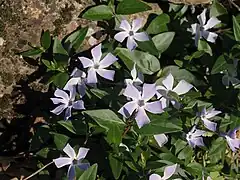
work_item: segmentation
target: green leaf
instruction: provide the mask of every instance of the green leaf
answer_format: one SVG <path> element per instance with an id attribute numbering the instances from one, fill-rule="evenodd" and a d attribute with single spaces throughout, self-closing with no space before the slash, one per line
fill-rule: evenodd
<path id="1" fill-rule="evenodd" d="M 225 59 L 224 55 L 220 55 L 222 56 L 219 56 L 213 66 L 212 71 L 211 69 L 211 74 L 216 74 L 221 72 L 222 71 L 227 69 L 227 63 Z"/>
<path id="2" fill-rule="evenodd" d="M 85 135 L 87 130 L 86 129 L 86 124 L 82 121 L 78 119 L 76 120 L 67 121 L 61 120 L 63 121 L 58 121 L 57 123 L 65 128 L 69 131 L 74 134 L 81 135 Z"/>
<path id="3" fill-rule="evenodd" d="M 84 13 L 82 17 L 86 19 L 93 20 L 108 20 L 112 18 L 113 17 L 113 13 L 111 8 L 109 6 L 105 5 L 98 5 L 100 6 L 96 6 L 89 9 Z"/>
<path id="4" fill-rule="evenodd" d="M 53 134 L 54 142 L 58 150 L 62 150 L 63 149 L 70 138 L 67 136 L 62 134 L 51 132 L 52 136 Z"/>
<path id="5" fill-rule="evenodd" d="M 150 6 L 143 2 L 139 0 L 123 0 L 118 4 L 116 12 L 118 14 L 134 14 L 140 12 L 147 11 L 153 9 Z"/>
<path id="6" fill-rule="evenodd" d="M 74 32 L 68 36 L 64 42 L 64 44 L 65 44 L 70 47 L 72 47 L 76 50 L 74 51 L 78 50 L 83 42 L 88 30 L 88 27 L 86 27 L 81 29 L 80 29 Z"/>
<path id="7" fill-rule="evenodd" d="M 201 40 L 201 38 L 198 42 L 198 51 L 203 51 L 207 53 L 211 56 L 212 56 L 212 50 L 208 43 L 204 40 Z"/>
<path id="8" fill-rule="evenodd" d="M 236 41 L 240 41 L 240 26 L 235 17 L 236 16 L 232 16 L 233 23 L 233 27 L 234 35 Z"/>
<path id="9" fill-rule="evenodd" d="M 123 121 L 112 111 L 108 109 L 101 109 L 97 110 L 88 110 L 83 112 L 83 114 L 85 114 L 92 118 L 94 120 L 95 120 L 98 125 L 106 129 L 107 130 L 112 127 L 112 124 L 119 126 L 120 129 L 123 129 L 124 125 L 125 125 Z"/>
<path id="10" fill-rule="evenodd" d="M 193 163 L 188 164 L 186 168 L 188 172 L 189 172 L 193 175 L 201 176 L 202 174 L 202 165 L 196 162 L 191 162 Z"/>
<path id="11" fill-rule="evenodd" d="M 121 144 L 122 138 L 122 132 L 120 128 L 116 124 L 112 124 L 107 133 L 107 142 L 108 140 L 109 144 L 113 144 L 112 143 L 118 146 L 119 146 L 120 142 Z"/>
<path id="12" fill-rule="evenodd" d="M 66 51 L 62 45 L 60 40 L 56 37 L 55 36 L 53 47 L 53 53 L 54 61 L 55 59 L 57 63 L 64 66 L 67 66 L 69 57 L 68 54 L 68 52 Z"/>
<path id="13" fill-rule="evenodd" d="M 25 57 L 30 57 L 39 55 L 43 53 L 44 51 L 40 48 L 34 48 L 36 49 L 32 49 L 22 52 L 21 55 Z"/>
<path id="14" fill-rule="evenodd" d="M 211 4 L 210 13 L 210 17 L 216 17 L 222 15 L 227 14 L 227 10 L 226 9 L 222 4 L 217 1 L 219 0 L 214 0 L 212 6 Z"/>
<path id="15" fill-rule="evenodd" d="M 181 126 L 180 122 L 181 123 L 179 119 L 177 119 L 171 120 L 169 116 L 165 114 L 160 115 L 152 114 L 147 115 L 149 116 L 151 122 L 142 127 L 141 129 L 137 130 L 140 134 L 145 135 L 151 135 L 165 133 L 178 132 L 182 130 Z"/>
<path id="16" fill-rule="evenodd" d="M 99 165 L 95 164 L 93 165 L 89 168 L 82 174 L 78 180 L 96 180 L 98 166 Z"/>
<path id="17" fill-rule="evenodd" d="M 136 63 L 139 69 L 142 73 L 151 75 L 152 74 L 160 70 L 160 64 L 158 59 L 154 56 L 148 53 L 136 50 L 135 50 L 132 52 L 125 48 L 116 48 L 115 52 L 123 61 L 130 71 L 132 68 L 134 63 Z"/>
<path id="18" fill-rule="evenodd" d="M 223 137 L 221 137 L 217 138 L 217 139 L 213 141 L 212 145 L 209 151 L 209 158 L 211 163 L 214 164 L 218 162 L 219 160 L 223 159 L 225 154 L 226 148 L 226 142 Z"/>
<path id="19" fill-rule="evenodd" d="M 158 34 L 165 31 L 169 31 L 168 30 L 167 24 L 170 22 L 170 18 L 167 14 L 163 13 L 161 14 L 152 20 L 148 27 L 146 31 L 149 34 Z"/>
<path id="20" fill-rule="evenodd" d="M 123 163 L 118 159 L 114 157 L 110 154 L 109 157 L 109 162 L 113 175 L 115 179 L 119 179 L 120 176 L 122 171 Z"/>
<path id="21" fill-rule="evenodd" d="M 51 43 L 51 36 L 49 30 L 48 30 L 46 31 L 45 31 L 41 37 L 40 42 L 41 42 L 41 46 L 46 50 L 50 47 Z"/>
<path id="22" fill-rule="evenodd" d="M 59 73 L 53 77 L 53 81 L 54 85 L 55 85 L 60 88 L 63 88 L 68 80 L 69 78 L 69 77 L 68 73 L 63 73 L 61 72 Z"/>
<path id="23" fill-rule="evenodd" d="M 144 51 L 156 56 L 160 58 L 159 56 L 160 56 L 158 51 L 155 45 L 152 40 L 148 40 L 150 41 L 142 41 L 144 42 L 137 41 L 138 47 L 139 48 Z"/>
<path id="24" fill-rule="evenodd" d="M 174 36 L 175 36 L 175 32 L 164 32 L 166 33 L 162 33 L 157 35 L 152 38 L 153 41 L 156 47 L 160 53 L 162 53 L 167 50 L 167 49 L 170 45 L 173 40 Z"/>

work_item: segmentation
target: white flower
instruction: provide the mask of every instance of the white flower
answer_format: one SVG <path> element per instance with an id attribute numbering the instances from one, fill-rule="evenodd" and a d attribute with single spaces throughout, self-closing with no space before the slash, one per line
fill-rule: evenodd
<path id="1" fill-rule="evenodd" d="M 132 79 L 125 79 L 125 83 L 127 84 L 131 84 L 135 86 L 139 86 L 139 85 L 143 84 L 144 80 L 144 77 L 142 73 L 141 72 L 137 72 L 136 67 L 136 63 L 134 63 L 133 70 L 132 68 L 131 73 Z"/>
<path id="2" fill-rule="evenodd" d="M 137 47 L 137 44 L 135 40 L 140 41 L 148 41 L 149 39 L 148 35 L 144 32 L 137 33 L 137 32 L 142 26 L 142 19 L 136 19 L 132 21 L 132 26 L 129 24 L 127 20 L 122 20 L 119 28 L 123 30 L 123 31 L 118 33 L 114 36 L 114 40 L 115 39 L 120 42 L 123 42 L 125 38 L 129 38 L 127 40 L 127 48 L 132 51 L 133 50 Z"/>
<path id="3" fill-rule="evenodd" d="M 176 171 L 177 167 L 177 164 L 173 164 L 175 165 L 167 166 L 164 170 L 164 175 L 163 177 L 159 176 L 161 175 L 155 174 L 150 175 L 149 180 L 166 180 L 170 178 Z"/>
<path id="4" fill-rule="evenodd" d="M 201 14 L 197 16 L 199 23 L 192 24 L 191 27 L 192 34 L 195 34 L 195 45 L 198 46 L 198 43 L 199 39 L 203 37 L 205 39 L 210 42 L 214 43 L 216 40 L 218 35 L 216 33 L 208 31 L 208 30 L 212 28 L 218 24 L 222 22 L 215 17 L 211 17 L 206 23 L 206 13 L 207 9 L 204 9 L 202 13 Z"/>
<path id="5" fill-rule="evenodd" d="M 168 137 L 164 134 L 156 134 L 158 135 L 154 135 L 154 137 L 156 141 L 159 146 L 159 147 L 163 147 L 165 143 L 166 144 L 168 141 Z"/>
<path id="6" fill-rule="evenodd" d="M 197 146 L 205 146 L 203 140 L 202 135 L 203 135 L 207 132 L 200 130 L 196 129 L 196 126 L 194 126 L 188 133 L 186 136 L 186 140 L 188 141 L 189 145 L 193 147 L 193 148 Z"/>
<path id="7" fill-rule="evenodd" d="M 178 95 L 182 95 L 188 92 L 193 86 L 184 80 L 181 80 L 174 89 L 173 87 L 174 83 L 174 78 L 170 72 L 169 74 L 162 82 L 163 86 L 160 85 L 156 87 L 157 91 L 156 94 L 158 98 L 162 98 L 160 100 L 162 103 L 162 107 L 163 109 L 169 106 L 169 101 L 171 102 L 173 106 L 177 108 L 179 107 L 179 103 L 175 100 L 170 97 L 169 94 L 170 91 L 175 93 Z"/>

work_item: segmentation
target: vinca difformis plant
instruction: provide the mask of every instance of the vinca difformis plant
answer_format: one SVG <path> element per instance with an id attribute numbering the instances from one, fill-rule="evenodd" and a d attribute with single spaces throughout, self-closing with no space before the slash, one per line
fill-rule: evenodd
<path id="1" fill-rule="evenodd" d="M 38 128 L 31 142 L 30 151 L 36 153 L 39 162 L 49 162 L 54 169 L 40 171 L 51 178 L 55 176 L 55 172 L 61 172 L 61 178 L 84 180 L 107 179 L 148 179 L 152 180 L 179 179 L 213 179 L 240 179 L 239 163 L 240 131 L 240 102 L 238 66 L 240 44 L 240 16 L 235 8 L 226 7 L 217 0 L 212 1 L 209 5 L 192 7 L 185 5 L 179 5 L 158 1 L 159 6 L 163 12 L 150 14 L 146 20 L 142 17 L 133 19 L 131 14 L 137 14 L 151 9 L 150 3 L 137 0 L 104 0 L 81 13 L 81 17 L 93 21 L 97 21 L 105 33 L 104 40 L 92 47 L 87 51 L 82 51 L 83 42 L 86 38 L 88 27 L 81 27 L 61 40 L 51 36 L 49 31 L 43 32 L 41 39 L 41 46 L 22 53 L 26 57 L 37 56 L 40 62 L 46 67 L 46 71 L 52 103 L 48 113 L 47 123 Z"/>

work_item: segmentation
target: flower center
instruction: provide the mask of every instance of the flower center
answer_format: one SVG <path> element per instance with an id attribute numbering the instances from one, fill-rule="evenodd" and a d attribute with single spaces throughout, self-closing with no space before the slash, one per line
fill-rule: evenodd
<path id="1" fill-rule="evenodd" d="M 130 36 L 133 36 L 134 34 L 133 30 L 132 32 L 131 30 L 129 33 Z"/>
<path id="2" fill-rule="evenodd" d="M 141 107 L 145 105 L 145 101 L 143 100 L 139 100 L 138 103 L 139 106 Z"/>
<path id="3" fill-rule="evenodd" d="M 98 69 L 100 65 L 98 64 L 100 63 L 95 63 L 93 67 L 94 69 Z"/>
<path id="4" fill-rule="evenodd" d="M 75 165 L 78 164 L 78 160 L 76 159 L 75 158 L 72 162 L 74 166 Z"/>
<path id="5" fill-rule="evenodd" d="M 72 106 L 73 105 L 73 101 L 70 100 L 68 103 L 68 106 Z"/>

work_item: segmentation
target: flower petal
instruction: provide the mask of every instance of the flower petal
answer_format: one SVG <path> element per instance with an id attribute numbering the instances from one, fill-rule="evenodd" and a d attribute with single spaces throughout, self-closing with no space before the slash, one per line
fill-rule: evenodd
<path id="1" fill-rule="evenodd" d="M 114 54 L 108 53 L 100 62 L 100 68 L 105 68 L 111 65 L 116 61 L 119 59 L 117 58 L 113 55 Z"/>
<path id="2" fill-rule="evenodd" d="M 94 62 L 99 62 L 102 56 L 101 45 L 102 47 L 101 43 L 95 47 L 91 50 L 91 52 L 93 59 Z"/>
<path id="3" fill-rule="evenodd" d="M 156 84 L 154 83 L 155 84 L 150 84 L 144 83 L 143 86 L 142 99 L 146 101 L 150 100 L 156 93 Z"/>
<path id="4" fill-rule="evenodd" d="M 222 22 L 215 17 L 211 17 L 207 22 L 206 25 L 203 26 L 204 30 L 207 30 L 212 28 L 218 24 Z"/>
<path id="5" fill-rule="evenodd" d="M 77 155 L 77 160 L 84 159 L 86 156 L 89 150 L 88 148 L 80 147 Z"/>
<path id="6" fill-rule="evenodd" d="M 84 68 L 86 68 L 94 66 L 94 64 L 92 60 L 88 58 L 84 57 L 79 57 L 79 59 L 81 62 Z"/>
<path id="7" fill-rule="evenodd" d="M 80 70 L 76 67 L 75 67 L 70 76 L 73 77 L 77 78 L 78 77 L 85 78 L 86 77 L 86 73 Z"/>
<path id="8" fill-rule="evenodd" d="M 145 107 L 144 105 L 145 110 L 146 110 L 154 114 L 162 113 L 163 112 L 162 107 L 162 105 L 160 101 L 154 101 L 156 102 L 145 103 Z"/>
<path id="9" fill-rule="evenodd" d="M 85 103 L 81 100 L 76 101 L 74 102 L 72 107 L 75 109 L 76 109 L 80 110 L 85 109 L 84 104 Z"/>
<path id="10" fill-rule="evenodd" d="M 72 159 L 71 158 L 63 157 L 59 157 L 61 158 L 53 159 L 53 161 L 57 167 L 58 168 L 60 168 L 64 166 L 72 164 Z"/>
<path id="11" fill-rule="evenodd" d="M 137 72 L 136 68 L 136 64 L 135 62 L 131 71 L 131 75 L 133 79 L 133 80 L 137 78 Z"/>
<path id="12" fill-rule="evenodd" d="M 78 166 L 81 170 L 86 170 L 90 167 L 90 163 L 79 163 Z"/>
<path id="13" fill-rule="evenodd" d="M 131 31 L 131 27 L 128 21 L 126 20 L 122 20 L 119 28 L 120 28 L 128 32 Z"/>
<path id="14" fill-rule="evenodd" d="M 168 137 L 164 134 L 157 134 L 159 135 L 154 135 L 154 137 L 159 146 L 160 147 L 164 147 L 162 146 L 168 142 Z"/>
<path id="15" fill-rule="evenodd" d="M 114 70 L 101 69 L 97 69 L 96 72 L 102 77 L 106 79 L 114 81 L 112 80 L 114 80 L 114 76 L 115 72 Z"/>
<path id="16" fill-rule="evenodd" d="M 190 139 L 190 143 L 192 144 L 192 147 L 201 146 L 205 146 L 204 141 L 203 143 L 203 138 L 201 137 L 196 137 L 198 138 L 194 138 Z"/>
<path id="17" fill-rule="evenodd" d="M 69 79 L 65 86 L 64 85 L 64 90 L 68 90 L 72 87 L 70 86 L 76 86 L 80 81 L 81 83 L 81 78 L 79 77 L 74 77 L 70 79 Z"/>
<path id="18" fill-rule="evenodd" d="M 85 83 L 81 83 L 83 84 L 80 84 L 77 86 L 78 92 L 82 98 L 86 93 L 86 87 Z"/>
<path id="19" fill-rule="evenodd" d="M 179 95 L 181 95 L 186 93 L 194 86 L 190 84 L 184 80 L 181 80 L 173 90 L 173 91 Z"/>
<path id="20" fill-rule="evenodd" d="M 129 35 L 129 33 L 128 33 L 124 31 L 122 32 L 117 33 L 114 37 L 114 39 L 122 43 L 126 37 L 127 38 Z"/>
<path id="21" fill-rule="evenodd" d="M 136 39 L 138 41 L 148 41 L 149 39 L 149 38 L 146 32 L 141 32 L 139 33 L 135 33 L 133 37 L 135 38 L 133 39 Z"/>
<path id="22" fill-rule="evenodd" d="M 61 114 L 63 111 L 67 106 L 64 104 L 57 106 L 56 108 L 51 111 L 53 113 L 57 115 Z"/>
<path id="23" fill-rule="evenodd" d="M 149 180 L 162 180 L 161 176 L 157 174 L 151 174 L 149 178 Z"/>
<path id="24" fill-rule="evenodd" d="M 74 180 L 75 176 L 75 169 L 73 165 L 70 165 L 68 169 L 67 175 L 68 179 L 69 180 Z"/>
<path id="25" fill-rule="evenodd" d="M 64 99 L 67 103 L 69 101 L 69 97 L 67 93 L 66 92 L 62 90 L 57 88 L 54 93 L 54 96 Z"/>
<path id="26" fill-rule="evenodd" d="M 225 136 L 226 139 L 229 146 L 234 153 L 240 146 L 240 139 L 233 139 L 228 136 Z"/>
<path id="27" fill-rule="evenodd" d="M 206 118 L 209 119 L 221 113 L 221 111 L 216 111 L 213 107 L 213 109 L 207 111 L 205 115 Z"/>
<path id="28" fill-rule="evenodd" d="M 170 72 L 169 74 L 162 82 L 162 83 L 166 88 L 168 90 L 172 90 L 173 88 L 174 78 Z"/>
<path id="29" fill-rule="evenodd" d="M 94 68 L 90 68 L 88 71 L 87 79 L 87 83 L 90 84 L 96 84 L 98 82 L 95 69 Z"/>
<path id="30" fill-rule="evenodd" d="M 136 102 L 135 101 L 131 101 L 131 102 L 126 103 L 118 112 L 124 116 L 126 118 L 130 117 L 134 111 L 138 106 Z"/>
<path id="31" fill-rule="evenodd" d="M 137 46 L 137 44 L 134 39 L 133 37 L 129 36 L 127 40 L 127 47 L 130 51 L 134 50 Z"/>
<path id="32" fill-rule="evenodd" d="M 74 159 L 76 156 L 76 154 L 74 150 L 70 145 L 71 144 L 67 144 L 64 148 L 63 150 L 70 158 Z"/>
<path id="33" fill-rule="evenodd" d="M 53 104 L 65 103 L 65 100 L 64 99 L 56 98 L 49 98 L 52 100 Z"/>
<path id="34" fill-rule="evenodd" d="M 197 20 L 198 19 L 201 26 L 203 26 L 206 22 L 206 13 L 207 9 L 204 9 L 202 13 L 201 14 L 197 16 Z"/>
<path id="35" fill-rule="evenodd" d="M 191 30 L 192 34 L 196 34 L 199 30 L 199 24 L 196 23 L 191 25 Z"/>
<path id="36" fill-rule="evenodd" d="M 177 164 L 173 164 L 175 165 L 167 166 L 164 171 L 164 177 L 163 175 L 162 179 L 168 179 L 175 173 L 177 168 Z"/>
<path id="37" fill-rule="evenodd" d="M 138 19 L 134 19 L 132 22 L 132 30 L 133 32 L 137 32 L 142 26 L 143 19 L 141 18 L 136 18 Z"/>
<path id="38" fill-rule="evenodd" d="M 169 106 L 169 100 L 163 97 L 160 99 L 162 105 L 162 109 L 164 109 Z"/>
<path id="39" fill-rule="evenodd" d="M 212 122 L 206 119 L 202 119 L 203 122 L 205 127 L 210 130 L 215 132 L 216 131 L 217 123 Z"/>
<path id="40" fill-rule="evenodd" d="M 143 107 L 139 107 L 136 115 L 135 119 L 139 128 L 143 127 L 145 124 L 149 124 L 150 122 L 150 120 L 147 115 Z"/>
<path id="41" fill-rule="evenodd" d="M 208 42 L 215 43 L 216 40 L 218 36 L 217 34 L 212 32 L 206 31 L 202 31 L 202 35 Z"/>
<path id="42" fill-rule="evenodd" d="M 141 98 L 139 90 L 134 86 L 132 84 L 128 84 L 123 94 L 125 96 L 133 99 L 134 100 L 139 100 Z"/>
<path id="43" fill-rule="evenodd" d="M 65 112 L 65 117 L 64 115 L 65 120 L 68 120 L 71 116 L 71 111 L 72 107 L 71 106 L 67 108 Z"/>

